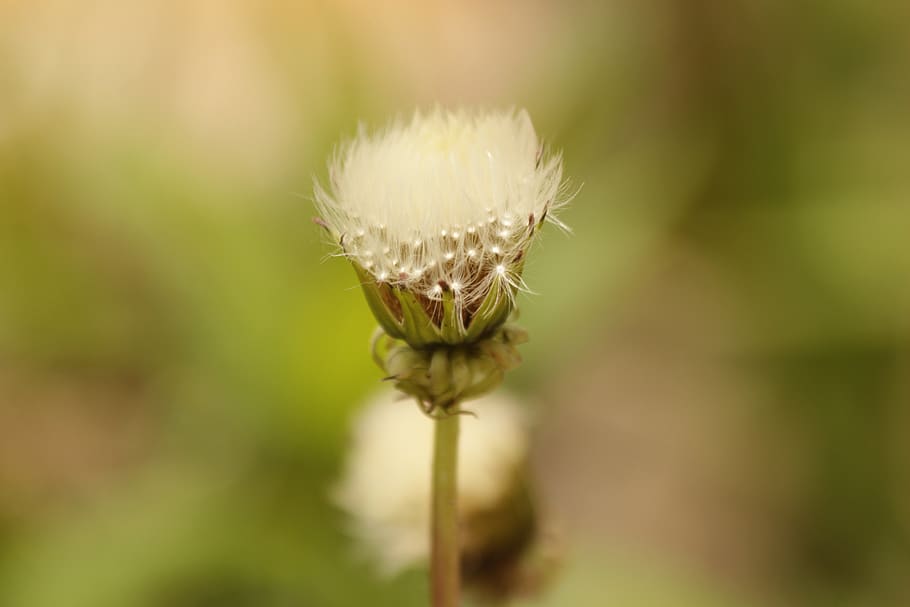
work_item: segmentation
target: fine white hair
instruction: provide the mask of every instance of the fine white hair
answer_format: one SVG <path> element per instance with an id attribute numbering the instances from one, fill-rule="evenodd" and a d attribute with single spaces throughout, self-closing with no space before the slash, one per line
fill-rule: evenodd
<path id="1" fill-rule="evenodd" d="M 361 126 L 356 137 L 337 149 L 329 164 L 329 187 L 315 183 L 316 206 L 327 227 L 338 236 L 344 255 L 362 267 L 377 280 L 416 292 L 430 300 L 440 299 L 443 290 L 451 288 L 458 306 L 474 307 L 500 281 L 509 295 L 521 286 L 521 263 L 537 227 L 546 219 L 561 225 L 554 213 L 569 200 L 562 179 L 561 155 L 546 153 L 525 110 L 487 112 L 433 110 L 428 113 L 416 112 L 408 123 L 397 121 L 383 130 L 371 133 Z"/>

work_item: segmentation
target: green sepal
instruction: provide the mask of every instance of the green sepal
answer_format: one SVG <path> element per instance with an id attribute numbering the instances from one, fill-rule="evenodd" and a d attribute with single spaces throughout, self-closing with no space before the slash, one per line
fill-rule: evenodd
<path id="1" fill-rule="evenodd" d="M 507 320 L 512 309 L 512 294 L 506 291 L 510 288 L 507 284 L 495 280 L 492 287 L 479 307 L 474 314 L 466 331 L 464 341 L 472 342 L 490 333 Z"/>
<path id="2" fill-rule="evenodd" d="M 412 293 L 398 289 L 393 289 L 393 293 L 400 303 L 403 317 L 403 339 L 414 347 L 421 348 L 433 344 L 441 343 L 442 339 L 439 332 L 421 304 Z"/>
<path id="3" fill-rule="evenodd" d="M 428 414 L 449 414 L 452 405 L 481 396 L 495 388 L 502 380 L 507 371 L 516 367 L 522 361 L 516 345 L 526 340 L 526 332 L 512 325 L 505 325 L 473 344 L 448 345 L 440 342 L 424 347 L 416 347 L 412 344 L 394 340 L 374 339 L 374 353 L 380 360 L 380 366 L 398 390 L 415 397 Z"/>
<path id="4" fill-rule="evenodd" d="M 446 349 L 435 349 L 431 355 L 428 375 L 429 379 L 429 393 L 436 395 L 440 395 L 439 400 L 449 391 L 449 386 L 451 382 L 450 374 L 449 353 Z"/>
<path id="5" fill-rule="evenodd" d="M 356 262 L 351 261 L 359 280 L 368 304 L 375 318 L 386 333 L 395 338 L 405 339 L 405 334 L 401 324 L 389 309 L 383 300 L 380 290 L 383 286 L 393 293 L 396 290 L 387 285 L 380 285 L 373 276 Z"/>
<path id="6" fill-rule="evenodd" d="M 455 302 L 455 294 L 451 291 L 444 292 L 442 301 L 443 309 L 442 325 L 440 331 L 442 337 L 445 343 L 450 344 L 457 344 L 465 342 L 465 333 L 461 316 Z"/>

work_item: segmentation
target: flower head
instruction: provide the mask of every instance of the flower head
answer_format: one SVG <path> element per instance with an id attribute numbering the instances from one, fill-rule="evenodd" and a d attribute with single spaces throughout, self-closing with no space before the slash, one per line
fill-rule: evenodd
<path id="1" fill-rule="evenodd" d="M 342 479 L 334 491 L 334 501 L 350 515 L 351 531 L 382 573 L 391 575 L 427 561 L 429 545 L 431 488 L 429 463 L 433 450 L 433 422 L 416 413 L 391 390 L 383 390 L 375 395 L 357 417 Z M 490 549 L 505 535 L 528 533 L 526 496 L 522 492 L 529 447 L 529 418 L 521 403 L 501 392 L 477 400 L 478 416 L 463 419 L 458 477 L 458 510 L 464 533 L 462 540 L 464 551 Z M 490 535 L 491 512 L 502 514 L 496 517 L 498 534 Z"/>
<path id="2" fill-rule="evenodd" d="M 357 137 L 340 148 L 329 164 L 330 186 L 328 190 L 316 183 L 315 196 L 322 223 L 333 235 L 359 275 L 370 306 L 386 333 L 419 348 L 440 343 L 457 344 L 472 342 L 490 334 L 506 320 L 513 308 L 516 291 L 523 287 L 521 275 L 526 254 L 536 232 L 546 219 L 558 223 L 553 213 L 566 202 L 560 155 L 546 155 L 526 111 L 479 113 L 435 111 L 428 114 L 416 113 L 408 124 L 397 123 L 373 135 L 361 128 Z"/>

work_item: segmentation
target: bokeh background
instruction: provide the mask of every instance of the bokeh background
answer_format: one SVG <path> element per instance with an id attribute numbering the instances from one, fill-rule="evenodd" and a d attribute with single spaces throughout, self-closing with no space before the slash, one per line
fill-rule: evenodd
<path id="1" fill-rule="evenodd" d="M 532 334 L 523 365 L 506 383 L 535 407 L 534 469 L 543 506 L 565 538 L 565 564 L 550 591 L 534 604 L 593 606 L 898 606 L 910 600 L 910 3 L 852 0 L 753 3 L 745 0 L 374 2 L 7 0 L 0 4 L 0 605 L 15 607 L 129 607 L 422 605 L 427 585 L 420 571 L 384 582 L 359 558 L 327 494 L 342 465 L 350 417 L 380 378 L 366 351 L 373 323 L 347 264 L 331 259 L 312 218 L 311 185 L 337 141 L 357 128 L 435 104 L 527 107 L 541 136 L 564 153 L 567 173 L 582 190 L 563 217 L 575 234 L 547 233 L 527 264 L 526 280 L 539 295 L 523 297 L 521 322 Z"/>

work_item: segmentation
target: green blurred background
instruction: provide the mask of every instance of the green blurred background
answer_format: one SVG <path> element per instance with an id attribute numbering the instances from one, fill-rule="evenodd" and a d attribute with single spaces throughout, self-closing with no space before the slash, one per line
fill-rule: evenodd
<path id="1" fill-rule="evenodd" d="M 538 295 L 523 297 L 521 323 L 531 331 L 523 365 L 506 383 L 539 410 L 533 463 L 543 507 L 565 537 L 565 568 L 537 605 L 696 606 L 780 605 L 893 606 L 910 602 L 910 3 L 858 1 L 750 2 L 742 0 L 377 2 L 9 0 L 0 4 L 0 605 L 12 607 L 129 607 L 422 605 L 427 587 L 420 571 L 383 582 L 356 556 L 342 518 L 325 497 L 343 460 L 350 416 L 380 378 L 366 351 L 373 323 L 347 264 L 331 259 L 312 218 L 311 188 L 334 144 L 357 127 L 435 104 L 527 107 L 541 136 L 565 154 L 566 172 L 582 190 L 563 217 L 575 234 L 548 233 L 529 260 L 525 278 Z"/>

